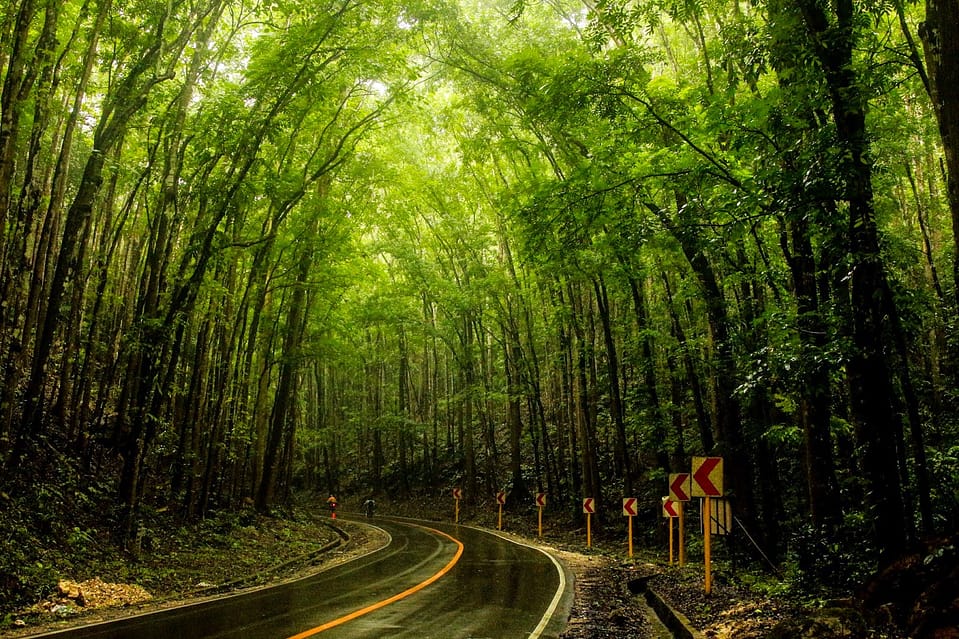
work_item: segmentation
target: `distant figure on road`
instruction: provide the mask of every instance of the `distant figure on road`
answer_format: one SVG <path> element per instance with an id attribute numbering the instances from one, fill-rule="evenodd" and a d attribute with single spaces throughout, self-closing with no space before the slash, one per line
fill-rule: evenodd
<path id="1" fill-rule="evenodd" d="M 334 495 L 331 493 L 328 498 L 327 501 L 330 511 L 332 519 L 336 519 L 336 513 L 337 501 Z"/>
<path id="2" fill-rule="evenodd" d="M 371 518 L 373 516 L 375 508 L 375 500 L 371 497 L 364 502 L 364 510 L 368 518 Z"/>

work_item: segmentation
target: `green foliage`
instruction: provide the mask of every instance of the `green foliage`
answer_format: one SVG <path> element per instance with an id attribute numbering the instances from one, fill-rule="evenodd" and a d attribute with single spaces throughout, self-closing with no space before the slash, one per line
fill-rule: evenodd
<path id="1" fill-rule="evenodd" d="M 81 488 L 69 471 L 68 465 L 57 479 L 45 478 L 34 482 L 31 490 L 16 498 L 9 498 L 5 508 L 0 511 L 0 600 L 0 612 L 5 613 L 44 597 L 55 589 L 57 580 L 74 567 L 97 562 L 104 558 L 104 549 L 112 543 L 109 517 L 105 519 L 102 513 L 110 511 L 99 483 L 91 481 L 89 489 Z"/>
<path id="2" fill-rule="evenodd" d="M 825 596 L 850 592 L 865 581 L 874 571 L 872 556 L 874 552 L 867 541 L 873 538 L 873 532 L 868 528 L 872 525 L 861 512 L 848 513 L 842 527 L 835 529 L 815 529 L 809 525 L 799 527 L 791 537 L 786 565 L 787 579 L 792 587 L 809 597 L 821 592 Z"/>
<path id="3" fill-rule="evenodd" d="M 959 446 L 951 446 L 943 450 L 932 448 L 929 452 L 930 473 L 933 478 L 931 499 L 937 507 L 937 515 L 939 523 L 943 530 L 953 529 L 959 520 Z"/>

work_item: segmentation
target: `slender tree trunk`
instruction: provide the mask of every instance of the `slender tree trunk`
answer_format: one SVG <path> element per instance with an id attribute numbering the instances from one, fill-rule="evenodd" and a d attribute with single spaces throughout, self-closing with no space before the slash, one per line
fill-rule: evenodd
<path id="1" fill-rule="evenodd" d="M 404 329 L 400 326 L 398 338 L 399 350 L 398 381 L 398 414 L 401 422 L 398 434 L 398 448 L 401 489 L 404 495 L 409 494 L 411 488 L 409 480 L 410 470 L 408 460 L 408 440 L 409 434 L 407 425 L 410 421 L 409 408 L 409 357 Z"/>
<path id="2" fill-rule="evenodd" d="M 511 331 L 507 330 L 504 336 L 504 357 L 506 361 L 505 371 L 507 379 L 507 419 L 509 426 L 510 464 L 512 504 L 525 503 L 529 500 L 530 494 L 523 475 L 523 459 L 521 445 L 523 426 L 520 396 L 521 392 L 518 382 L 521 354 L 519 345 L 514 342 L 515 335 L 511 335 Z"/>
<path id="3" fill-rule="evenodd" d="M 682 350 L 686 382 L 690 389 L 694 411 L 695 411 L 698 430 L 703 451 L 712 451 L 715 446 L 714 429 L 711 416 L 706 407 L 705 395 L 693 356 L 687 343 L 687 338 L 674 303 L 671 285 L 667 273 L 661 274 L 667 298 L 667 307 L 670 317 L 673 335 Z"/>
<path id="4" fill-rule="evenodd" d="M 464 464 L 464 470 L 466 477 L 467 499 L 474 504 L 478 496 L 478 484 L 476 470 L 476 461 L 474 437 L 474 409 L 475 395 L 477 390 L 474 353 L 475 347 L 474 327 L 472 318 L 464 317 L 464 328 L 463 357 L 464 361 L 463 374 L 464 386 L 461 390 L 463 397 L 463 436 L 462 440 Z"/>
<path id="5" fill-rule="evenodd" d="M 787 220 L 789 245 L 784 248 L 791 271 L 797 306 L 797 327 L 804 354 L 801 359 L 800 380 L 800 417 L 804 432 L 805 472 L 811 522 L 817 527 L 839 524 L 841 517 L 840 500 L 833 456 L 833 445 L 830 432 L 831 410 L 830 366 L 824 352 L 828 346 L 826 327 L 821 314 L 817 289 L 815 261 L 806 215 L 798 211 Z"/>
<path id="6" fill-rule="evenodd" d="M 616 345 L 612 330 L 612 321 L 608 295 L 605 283 L 600 276 L 593 281 L 605 343 L 609 394 L 609 408 L 614 430 L 614 456 L 617 475 L 623 479 L 625 495 L 633 495 L 633 472 L 628 449 L 619 373 L 619 359 Z"/>
<path id="7" fill-rule="evenodd" d="M 579 446 L 582 496 L 595 499 L 598 514 L 603 512 L 602 484 L 599 471 L 598 452 L 599 448 L 596 433 L 595 411 L 590 380 L 593 376 L 591 352 L 593 345 L 586 328 L 583 324 L 588 321 L 584 316 L 583 303 L 570 283 L 569 288 L 569 302 L 572 315 L 571 324 L 575 338 L 574 391 L 575 421 L 577 434 L 576 439 Z"/>
<path id="8" fill-rule="evenodd" d="M 697 225 L 680 220 L 675 222 L 659 205 L 649 202 L 645 206 L 659 217 L 679 244 L 697 279 L 702 296 L 712 343 L 715 372 L 714 413 L 718 438 L 714 452 L 723 456 L 728 487 L 736 496 L 735 507 L 748 526 L 755 516 L 754 483 L 753 467 L 749 460 L 742 431 L 740 407 L 736 398 L 739 375 L 735 363 L 727 304 L 716 273 L 706 254 Z M 677 211 L 685 211 L 685 197 L 677 193 Z"/>
<path id="9" fill-rule="evenodd" d="M 585 490 L 583 482 L 584 473 L 580 462 L 581 453 L 579 444 L 577 398 L 575 389 L 576 369 L 572 321 L 564 321 L 559 323 L 557 330 L 561 358 L 561 367 L 558 385 L 560 389 L 558 406 L 554 409 L 558 416 L 558 420 L 565 430 L 569 453 L 568 482 L 574 500 L 573 513 L 576 520 L 581 520 L 582 512 L 579 507 L 579 501 L 584 495 Z M 553 305 L 558 309 L 563 308 L 567 303 L 561 286 L 555 286 Z"/>
<path id="10" fill-rule="evenodd" d="M 650 322 L 643 280 L 630 274 L 628 278 L 640 345 L 640 367 L 652 424 L 652 438 L 658 465 L 664 471 L 670 471 L 670 464 L 667 433 L 665 428 L 663 412 L 658 392 L 653 343 L 650 334 Z M 683 441 L 681 428 L 673 430 L 677 433 L 677 450 L 681 450 Z"/>
<path id="11" fill-rule="evenodd" d="M 283 347 L 279 368 L 276 394 L 267 437 L 262 477 L 256 495 L 256 507 L 260 510 L 267 510 L 273 503 L 282 469 L 281 464 L 285 455 L 282 443 L 289 440 L 287 431 L 295 429 L 294 409 L 297 390 L 297 377 L 301 368 L 301 355 L 308 311 L 309 294 L 307 290 L 314 259 L 314 250 L 312 246 L 304 246 L 299 257 L 296 279 L 287 309 L 287 317 Z M 311 243 L 318 232 L 316 215 L 313 222 L 314 226 L 307 241 Z"/>

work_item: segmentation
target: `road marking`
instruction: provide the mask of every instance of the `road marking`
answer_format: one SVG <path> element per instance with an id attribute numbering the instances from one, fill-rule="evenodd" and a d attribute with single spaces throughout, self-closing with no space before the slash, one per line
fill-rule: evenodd
<path id="1" fill-rule="evenodd" d="M 527 637 L 527 639 L 539 639 L 549 623 L 560 603 L 566 590 L 567 584 L 566 574 L 564 568 L 554 556 L 542 548 L 518 541 L 494 531 L 490 531 L 480 528 L 470 527 L 480 531 L 492 534 L 517 545 L 533 549 L 543 554 L 550 559 L 557 571 L 559 578 L 559 582 L 558 587 L 550 604 L 547 608 L 539 623 Z"/>
<path id="2" fill-rule="evenodd" d="M 554 565 L 559 576 L 559 584 L 556 592 L 549 606 L 537 626 L 529 635 L 527 639 L 537 639 L 542 635 L 560 603 L 567 587 L 567 583 L 564 569 L 557 559 L 547 552 L 541 549 L 535 548 L 547 556 Z"/>
<path id="3" fill-rule="evenodd" d="M 339 618 L 292 636 L 287 639 L 305 639 L 329 629 L 343 624 L 405 598 L 425 588 L 439 579 L 450 571 L 460 559 L 464 551 L 464 544 L 450 535 L 438 530 L 422 526 L 416 526 L 449 539 L 457 545 L 457 552 L 447 565 L 428 579 L 398 594 Z"/>

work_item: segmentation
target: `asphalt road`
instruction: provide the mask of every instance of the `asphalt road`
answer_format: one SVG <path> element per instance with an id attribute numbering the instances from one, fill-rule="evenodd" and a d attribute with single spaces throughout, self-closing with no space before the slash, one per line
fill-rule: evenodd
<path id="1" fill-rule="evenodd" d="M 384 548 L 299 581 L 196 604 L 40 636 L 62 639 L 304 639 L 315 636 L 321 639 L 364 638 L 470 639 L 543 638 L 557 637 L 565 626 L 572 600 L 572 585 L 560 563 L 540 550 L 510 541 L 492 533 L 464 526 L 376 518 L 370 522 L 388 532 L 392 540 Z"/>

